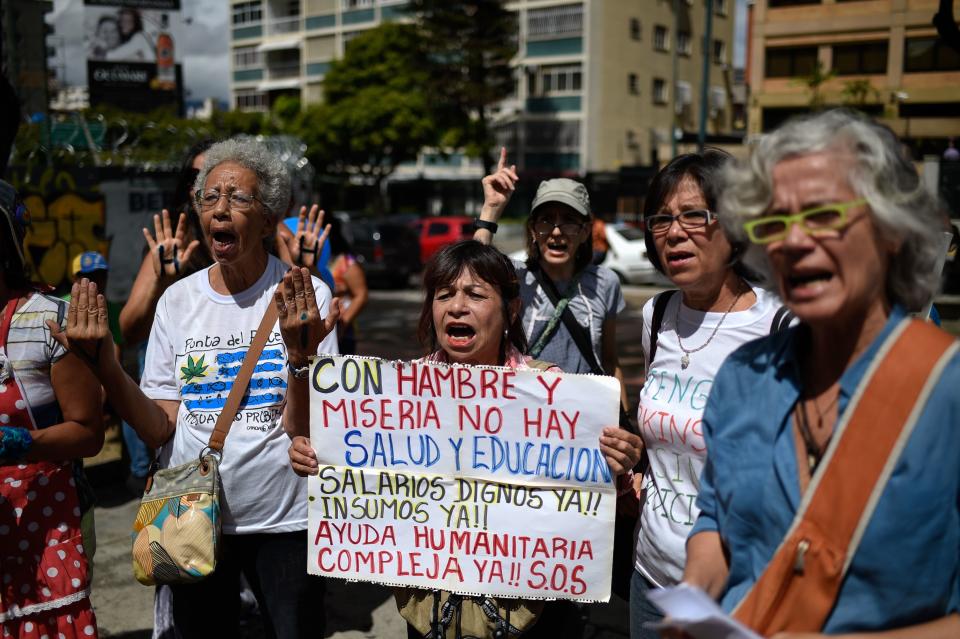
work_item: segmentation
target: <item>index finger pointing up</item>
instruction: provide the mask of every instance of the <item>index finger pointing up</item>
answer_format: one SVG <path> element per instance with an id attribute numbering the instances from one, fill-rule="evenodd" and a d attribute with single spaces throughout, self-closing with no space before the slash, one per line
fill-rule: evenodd
<path id="1" fill-rule="evenodd" d="M 507 151 L 505 147 L 501 147 L 500 157 L 497 168 L 498 171 L 506 167 L 507 155 Z"/>

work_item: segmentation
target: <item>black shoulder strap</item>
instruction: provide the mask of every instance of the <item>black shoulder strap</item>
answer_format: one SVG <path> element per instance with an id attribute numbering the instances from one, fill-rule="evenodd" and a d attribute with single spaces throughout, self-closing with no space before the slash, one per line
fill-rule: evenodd
<path id="1" fill-rule="evenodd" d="M 674 295 L 678 292 L 675 288 L 663 292 L 655 298 L 651 326 L 650 342 L 647 366 L 651 366 L 655 359 L 658 341 L 658 337 L 667 305 Z"/>
<path id="2" fill-rule="evenodd" d="M 774 316 L 771 326 L 770 333 L 773 334 L 787 327 L 792 322 L 795 316 L 785 305 L 779 307 Z"/>
<path id="3" fill-rule="evenodd" d="M 590 343 L 590 339 L 583 328 L 572 315 L 568 304 L 561 316 L 561 320 L 574 341 L 581 354 L 590 367 L 593 374 L 604 375 L 604 371 L 597 359 Z M 555 285 L 549 277 L 541 271 L 538 265 L 533 265 L 530 270 L 556 309 L 560 301 L 560 296 Z"/>

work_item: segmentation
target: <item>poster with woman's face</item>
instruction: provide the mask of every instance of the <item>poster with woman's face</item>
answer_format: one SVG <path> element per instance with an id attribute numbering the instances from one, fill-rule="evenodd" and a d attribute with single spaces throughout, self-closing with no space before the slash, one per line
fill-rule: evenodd
<path id="1" fill-rule="evenodd" d="M 161 58 L 175 56 L 175 43 L 178 39 L 181 22 L 179 10 L 179 0 L 85 0 L 84 29 L 88 60 L 125 62 L 158 63 L 158 41 L 160 45 Z"/>

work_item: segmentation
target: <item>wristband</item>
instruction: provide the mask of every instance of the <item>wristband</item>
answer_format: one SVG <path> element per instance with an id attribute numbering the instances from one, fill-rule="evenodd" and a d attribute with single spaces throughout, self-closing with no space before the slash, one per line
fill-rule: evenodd
<path id="1" fill-rule="evenodd" d="M 488 231 L 492 234 L 496 233 L 498 229 L 498 224 L 494 222 L 483 220 L 478 218 L 475 222 L 476 229 L 483 229 Z"/>
<path id="2" fill-rule="evenodd" d="M 287 366 L 289 372 L 294 378 L 299 379 L 307 379 L 309 375 L 310 365 L 308 364 L 301 367 L 295 367 L 292 363 L 288 361 Z"/>
<path id="3" fill-rule="evenodd" d="M 19 460 L 23 458 L 31 447 L 33 440 L 31 435 L 28 429 L 20 427 L 2 426 L 0 429 L 0 459 L 15 460 Z"/>

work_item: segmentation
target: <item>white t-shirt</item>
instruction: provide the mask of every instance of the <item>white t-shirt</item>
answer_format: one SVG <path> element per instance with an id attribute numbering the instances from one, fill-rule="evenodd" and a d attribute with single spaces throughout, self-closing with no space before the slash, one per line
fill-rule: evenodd
<path id="1" fill-rule="evenodd" d="M 209 267 L 174 283 L 159 300 L 147 350 L 141 388 L 151 399 L 180 401 L 175 434 L 162 450 L 160 463 L 169 467 L 195 460 L 207 443 L 231 386 L 268 304 L 273 304 L 273 292 L 289 267 L 271 255 L 263 274 L 252 287 L 235 295 L 222 295 L 213 290 L 209 282 Z M 290 441 L 280 422 L 287 384 L 287 354 L 276 324 L 253 373 L 248 393 L 226 438 L 221 463 L 223 532 L 233 534 L 285 532 L 306 529 L 306 482 L 291 471 L 287 452 Z M 329 288 L 317 278 L 312 278 L 321 315 L 326 316 L 331 298 Z M 336 334 L 332 332 L 319 344 L 318 353 L 338 353 Z"/>
<path id="2" fill-rule="evenodd" d="M 662 320 L 654 362 L 647 362 L 645 383 L 639 396 L 638 422 L 651 465 L 644 481 L 635 559 L 635 568 L 656 586 L 664 587 L 676 584 L 681 580 L 684 568 L 686 539 L 699 513 L 695 505 L 706 452 L 701 426 L 701 417 L 716 374 L 725 357 L 744 343 L 769 334 L 780 300 L 768 292 L 755 287 L 757 301 L 747 310 L 729 313 L 705 349 L 689 354 L 689 366 L 684 370 L 681 366 L 682 351 L 677 338 L 677 309 L 680 304 L 679 329 L 684 348 L 689 351 L 705 344 L 723 316 L 722 312 L 700 312 L 681 304 L 681 293 L 675 293 L 669 301 Z M 648 360 L 654 299 L 648 300 L 643 309 L 643 350 Z"/>

